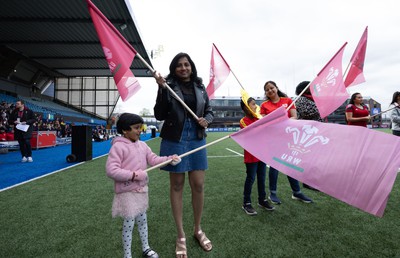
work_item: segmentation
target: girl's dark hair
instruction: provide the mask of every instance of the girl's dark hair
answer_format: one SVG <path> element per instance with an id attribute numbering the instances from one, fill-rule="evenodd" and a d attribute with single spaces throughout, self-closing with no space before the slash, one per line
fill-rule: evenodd
<path id="1" fill-rule="evenodd" d="M 120 115 L 117 122 L 117 131 L 119 134 L 123 134 L 122 130 L 127 131 L 131 131 L 131 125 L 140 124 L 140 123 L 143 124 L 144 122 L 142 118 L 138 115 L 130 113 L 124 113 Z"/>
<path id="2" fill-rule="evenodd" d="M 354 106 L 354 100 L 356 99 L 357 95 L 361 94 L 360 95 L 362 94 L 359 93 L 357 92 L 353 94 L 352 95 L 350 99 L 349 104 L 353 104 Z"/>
<path id="3" fill-rule="evenodd" d="M 244 102 L 243 101 L 242 99 L 240 104 L 243 111 L 246 111 L 248 109 Z M 252 101 L 256 101 L 255 100 L 253 97 L 249 97 L 247 101 L 247 105 L 248 104 Z"/>
<path id="4" fill-rule="evenodd" d="M 189 63 L 190 63 L 192 72 L 190 77 L 191 81 L 200 83 L 201 84 L 202 83 L 202 79 L 201 78 L 197 76 L 197 71 L 196 67 L 194 63 L 188 54 L 186 53 L 180 52 L 182 53 L 178 53 L 172 60 L 169 67 L 169 73 L 166 79 L 172 79 L 179 80 L 179 79 L 175 74 L 175 69 L 177 68 L 179 60 L 180 59 L 184 57 L 186 57 L 187 58 Z"/>
<path id="5" fill-rule="evenodd" d="M 264 92 L 265 92 L 267 84 L 269 84 L 269 83 L 273 85 L 277 88 L 277 93 L 279 97 L 289 97 L 286 94 L 279 90 L 279 89 L 274 81 L 267 81 L 264 85 Z M 265 93 L 265 97 L 268 101 L 268 98 Z"/>
<path id="6" fill-rule="evenodd" d="M 246 115 L 252 115 L 252 113 L 242 100 L 241 99 L 240 106 L 241 104 L 241 108 Z M 252 101 L 256 101 L 255 100 L 253 97 L 249 97 L 247 101 L 247 105 L 248 104 Z"/>
<path id="7" fill-rule="evenodd" d="M 395 91 L 397 92 L 394 92 L 392 100 L 390 104 L 395 104 L 393 103 L 397 102 L 397 98 L 400 96 L 400 92 L 399 91 Z"/>

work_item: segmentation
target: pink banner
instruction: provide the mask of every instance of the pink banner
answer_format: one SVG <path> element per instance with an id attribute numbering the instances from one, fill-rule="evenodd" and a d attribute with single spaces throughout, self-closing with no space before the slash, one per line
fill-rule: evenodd
<path id="1" fill-rule="evenodd" d="M 322 118 L 326 117 L 333 112 L 345 102 L 349 96 L 347 92 L 343 82 L 342 71 L 342 58 L 345 47 L 347 43 L 347 41 L 341 48 L 334 56 L 325 66 L 317 76 L 310 84 L 310 90 L 312 94 L 313 98 Z"/>
<path id="2" fill-rule="evenodd" d="M 346 87 L 354 86 L 363 82 L 365 82 L 365 79 L 363 74 L 363 70 L 366 52 L 367 43 L 368 31 L 368 27 L 366 27 L 364 32 L 351 58 L 350 63 L 350 67 L 344 83 Z"/>
<path id="3" fill-rule="evenodd" d="M 109 67 L 113 76 L 122 100 L 125 101 L 137 92 L 140 88 L 139 82 L 134 76 L 130 69 L 131 64 L 136 54 L 135 50 L 111 23 L 90 0 L 87 0 L 89 11 L 101 44 Z"/>
<path id="4" fill-rule="evenodd" d="M 270 114 L 236 133 L 232 134 L 231 138 L 254 156 L 282 172 L 325 193 L 362 210 L 377 216 L 382 217 L 390 193 L 396 178 L 400 165 L 400 138 L 386 133 L 371 130 L 363 127 L 324 123 L 313 121 L 288 119 L 286 110 L 282 107 Z"/>
<path id="5" fill-rule="evenodd" d="M 210 81 L 206 89 L 208 95 L 210 99 L 214 98 L 214 94 L 217 89 L 221 86 L 228 76 L 230 72 L 230 68 L 229 66 L 220 53 L 216 47 L 213 43 L 211 58 L 210 73 Z"/>

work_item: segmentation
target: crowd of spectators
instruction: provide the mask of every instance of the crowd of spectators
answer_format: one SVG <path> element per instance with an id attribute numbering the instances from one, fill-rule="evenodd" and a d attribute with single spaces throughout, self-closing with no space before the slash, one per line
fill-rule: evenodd
<path id="1" fill-rule="evenodd" d="M 99 125 L 92 129 L 92 136 L 93 140 L 98 142 L 107 140 L 111 137 L 110 136 L 107 132 L 104 126 L 100 125 Z"/>
<path id="2" fill-rule="evenodd" d="M 0 120 L 0 141 L 13 141 L 14 139 L 14 135 L 13 128 L 9 125 L 8 118 L 9 118 L 12 111 L 15 107 L 15 105 L 3 101 L 0 106 L 0 111 L 1 115 Z"/>
<path id="3" fill-rule="evenodd" d="M 42 118 L 42 115 L 38 114 L 35 114 L 36 118 L 36 123 L 32 126 L 34 126 L 34 131 L 56 131 L 56 136 L 59 138 L 72 137 L 72 128 L 73 124 L 66 123 L 62 117 L 57 117 L 53 120 L 45 119 Z M 14 135 L 13 126 L 10 125 L 8 120 L 12 111 L 15 107 L 15 104 L 2 101 L 0 105 L 0 141 L 14 141 Z M 100 141 L 109 140 L 110 136 L 104 126 L 98 125 L 92 129 L 92 135 L 94 141 Z"/>
<path id="4" fill-rule="evenodd" d="M 42 119 L 41 115 L 38 115 L 36 120 L 38 121 L 34 124 L 34 130 L 37 131 L 56 131 L 56 135 L 58 138 L 71 137 L 72 133 L 72 125 L 70 124 L 65 123 L 62 117 L 59 117 L 53 120 L 46 120 Z"/>
<path id="5" fill-rule="evenodd" d="M 65 123 L 62 117 L 58 117 L 53 120 L 47 120 L 43 119 L 41 115 L 35 114 L 36 118 L 36 123 L 32 126 L 34 126 L 34 131 L 56 131 L 57 137 L 62 138 L 67 137 L 71 137 L 72 132 L 72 128 L 70 124 Z M 2 101 L 0 105 L 0 111 L 1 115 L 0 120 L 0 141 L 10 141 L 14 140 L 14 136 L 13 126 L 9 124 L 9 118 L 12 111 L 15 107 L 14 103 L 9 103 Z"/>

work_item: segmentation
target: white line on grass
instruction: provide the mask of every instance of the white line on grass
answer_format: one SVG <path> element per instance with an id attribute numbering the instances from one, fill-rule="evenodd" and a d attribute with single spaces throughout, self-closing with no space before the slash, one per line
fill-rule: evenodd
<path id="1" fill-rule="evenodd" d="M 236 157 L 240 157 L 237 155 L 222 155 L 220 156 L 209 156 L 206 158 L 225 158 Z"/>
<path id="2" fill-rule="evenodd" d="M 208 158 L 221 158 L 236 157 L 243 157 L 243 154 L 239 153 L 228 148 L 225 149 L 231 152 L 235 153 L 235 155 L 229 155 L 213 156 L 208 156 Z"/>
<path id="3" fill-rule="evenodd" d="M 239 156 L 243 157 L 244 155 L 235 151 L 228 148 L 225 149 L 229 151 L 230 151 L 238 155 Z"/>

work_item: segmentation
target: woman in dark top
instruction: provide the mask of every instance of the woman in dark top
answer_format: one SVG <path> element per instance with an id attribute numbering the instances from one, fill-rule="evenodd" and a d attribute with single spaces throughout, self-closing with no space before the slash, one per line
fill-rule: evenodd
<path id="1" fill-rule="evenodd" d="M 159 86 L 156 103 L 154 109 L 155 119 L 164 121 L 160 135 L 162 139 L 160 150 L 160 155 L 168 155 L 168 153 L 172 153 L 180 155 L 206 144 L 206 136 L 205 129 L 213 120 L 213 114 L 206 91 L 201 78 L 197 77 L 197 71 L 195 65 L 188 54 L 184 53 L 180 53 L 173 58 L 169 68 L 170 73 L 165 79 L 157 73 L 154 75 Z M 204 186 L 205 170 L 208 168 L 206 148 L 182 158 L 181 163 L 176 166 L 169 165 L 162 168 L 162 169 L 170 172 L 170 200 L 177 231 L 176 250 L 176 257 L 181 258 L 187 258 L 185 231 L 184 233 L 182 220 L 183 216 L 183 193 L 185 177 L 185 172 L 188 172 L 189 183 L 191 188 L 193 213 L 194 215 L 194 236 L 198 240 L 201 247 L 206 251 L 210 251 L 212 247 L 211 241 L 206 236 L 200 226 L 204 202 Z M 175 92 L 196 115 L 198 119 L 193 117 L 187 110 L 171 93 L 167 88 L 163 86 L 166 82 L 174 92 Z"/>

